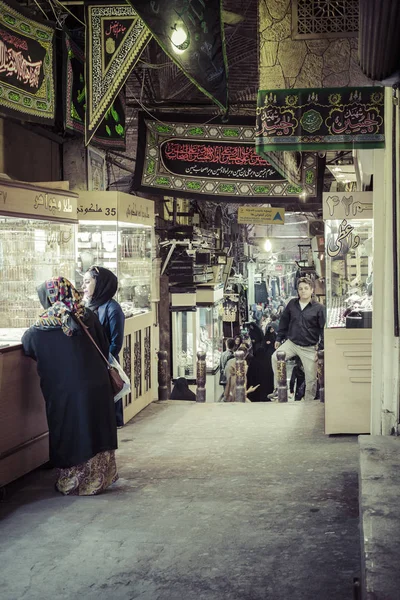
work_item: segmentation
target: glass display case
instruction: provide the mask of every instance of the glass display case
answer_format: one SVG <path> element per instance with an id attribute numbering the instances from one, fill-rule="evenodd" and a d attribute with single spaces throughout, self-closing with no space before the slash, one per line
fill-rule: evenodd
<path id="1" fill-rule="evenodd" d="M 196 376 L 196 358 L 197 346 L 196 341 L 197 319 L 198 315 L 196 309 L 177 311 L 172 313 L 173 359 L 173 378 L 176 379 L 180 377 L 184 377 L 188 379 L 194 379 Z"/>
<path id="2" fill-rule="evenodd" d="M 373 219 L 350 219 L 332 220 L 326 219 L 325 224 L 326 271 L 326 296 L 327 328 L 356 328 L 363 329 L 372 327 L 373 287 Z"/>
<path id="3" fill-rule="evenodd" d="M 40 220 L 32 218 L 25 218 L 0 215 L 0 345 L 9 345 L 20 342 L 22 332 L 34 323 L 38 315 L 42 310 L 36 290 L 41 283 L 53 276 L 64 276 L 74 282 L 75 278 L 75 236 L 76 224 L 51 220 Z M 7 331 L 10 327 L 15 331 Z"/>
<path id="4" fill-rule="evenodd" d="M 150 311 L 151 307 L 152 263 L 152 226 L 113 221 L 80 221 L 79 226 L 77 248 L 78 255 L 77 262 L 77 284 L 82 286 L 83 274 L 93 265 L 102 266 L 111 270 L 118 276 L 119 284 L 117 296 L 126 317 Z"/>
<path id="5" fill-rule="evenodd" d="M 211 306 L 204 306 L 198 307 L 199 325 L 197 345 L 198 350 L 206 351 L 206 362 L 207 372 L 215 372 L 219 367 L 220 358 L 222 350 L 223 336 L 222 325 L 223 327 L 222 316 L 222 302 Z"/>
<path id="6" fill-rule="evenodd" d="M 173 359 L 173 380 L 182 377 L 196 379 L 196 371 L 197 351 L 204 351 L 206 355 L 206 366 L 208 374 L 214 374 L 218 370 L 223 341 L 222 324 L 222 302 L 209 306 L 199 306 L 188 309 L 180 310 L 176 309 L 172 313 Z"/>

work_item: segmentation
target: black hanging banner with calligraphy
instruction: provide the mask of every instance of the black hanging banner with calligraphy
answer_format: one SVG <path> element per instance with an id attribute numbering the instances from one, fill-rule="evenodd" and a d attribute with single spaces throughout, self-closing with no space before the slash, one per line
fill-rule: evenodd
<path id="1" fill-rule="evenodd" d="M 255 142 L 257 154 L 264 156 L 271 151 L 298 150 L 334 150 L 384 148 L 384 87 L 362 87 L 354 88 L 292 89 L 259 91 L 258 98 Z"/>
<path id="2" fill-rule="evenodd" d="M 227 110 L 228 100 L 227 81 L 228 75 L 223 24 L 221 16 L 222 6 L 221 0 L 129 0 L 164 51 L 197 87 L 223 110 Z"/>
<path id="3" fill-rule="evenodd" d="M 291 183 L 269 160 L 256 154 L 254 144 L 255 128 L 253 119 L 244 117 L 231 117 L 228 125 L 215 118 L 210 124 L 206 115 L 175 115 L 160 113 L 150 116 L 140 111 L 139 119 L 137 156 L 132 190 L 169 196 L 248 203 L 267 202 L 273 200 L 275 206 L 296 207 L 302 194 L 302 206 L 307 210 L 306 204 L 320 204 L 323 184 L 324 161 L 314 152 L 305 153 L 300 167 L 299 183 Z"/>
<path id="4" fill-rule="evenodd" d="M 64 35 L 64 72 L 63 76 L 64 120 L 66 130 L 84 135 L 86 98 L 85 75 L 85 57 L 84 52 L 80 45 L 72 39 L 73 33 Z M 125 105 L 125 93 L 122 89 L 109 109 L 92 139 L 91 143 L 106 149 L 117 149 L 123 152 L 126 148 L 125 133 L 126 114 Z"/>
<path id="5" fill-rule="evenodd" d="M 88 145 L 109 110 L 148 42 L 151 36 L 147 27 L 132 6 L 121 1 L 105 0 L 85 0 L 85 19 L 86 25 L 85 58 L 86 103 L 85 122 L 85 144 Z"/>
<path id="6" fill-rule="evenodd" d="M 0 112 L 21 119 L 50 125 L 54 124 L 55 114 L 55 102 L 54 59 L 55 55 L 54 38 L 54 30 L 48 23 L 44 24 L 33 19 L 17 5 L 0 0 Z"/>

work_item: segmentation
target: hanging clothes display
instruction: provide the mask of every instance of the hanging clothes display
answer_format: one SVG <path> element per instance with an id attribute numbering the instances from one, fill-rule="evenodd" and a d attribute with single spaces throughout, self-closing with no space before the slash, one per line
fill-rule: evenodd
<path id="1" fill-rule="evenodd" d="M 254 293 L 255 303 L 258 304 L 268 304 L 268 300 L 269 298 L 265 280 L 260 282 L 254 284 Z"/>
<path id="2" fill-rule="evenodd" d="M 223 307 L 223 334 L 224 338 L 234 337 L 240 334 L 240 315 L 239 294 L 232 293 L 224 296 Z"/>

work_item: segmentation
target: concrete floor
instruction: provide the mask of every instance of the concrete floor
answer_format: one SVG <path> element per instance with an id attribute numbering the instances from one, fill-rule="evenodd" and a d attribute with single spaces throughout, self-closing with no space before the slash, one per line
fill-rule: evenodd
<path id="1" fill-rule="evenodd" d="M 62 497 L 53 490 L 54 475 L 53 471 L 39 470 L 9 486 L 5 500 L 0 505 L 0 600 L 137 600 L 351 600 L 353 577 L 359 575 L 360 547 L 358 512 L 358 449 L 356 436 L 327 437 L 323 433 L 323 404 L 316 402 L 279 404 L 213 404 L 173 403 L 153 404 L 119 432 L 120 449 L 118 453 L 120 481 L 102 496 L 87 498 Z"/>

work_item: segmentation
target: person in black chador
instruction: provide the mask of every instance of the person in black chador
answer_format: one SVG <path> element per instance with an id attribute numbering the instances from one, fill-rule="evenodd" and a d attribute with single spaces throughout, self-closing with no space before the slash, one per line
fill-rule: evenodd
<path id="1" fill-rule="evenodd" d="M 176 379 L 176 381 L 170 397 L 171 400 L 179 400 L 196 401 L 196 395 L 189 389 L 187 380 L 183 377 Z"/>
<path id="2" fill-rule="evenodd" d="M 117 433 L 114 409 L 114 396 L 106 363 L 80 325 L 85 326 L 103 353 L 107 356 L 109 344 L 104 331 L 96 315 L 84 306 L 82 297 L 67 279 L 55 276 L 40 286 L 37 291 L 44 310 L 33 325 L 23 335 L 22 342 L 24 353 L 36 361 L 41 387 L 45 402 L 49 433 L 50 463 L 59 470 L 56 490 L 66 495 L 97 495 L 118 479 L 114 451 L 117 447 Z"/>
<path id="3" fill-rule="evenodd" d="M 268 358 L 266 350 L 263 348 L 258 348 L 249 365 L 247 372 L 247 388 L 258 386 L 256 390 L 252 392 L 248 392 L 247 396 L 251 402 L 268 402 L 267 394 L 273 389 L 273 375 L 270 358 Z"/>
<path id="4" fill-rule="evenodd" d="M 258 324 L 254 322 L 247 323 L 247 327 L 249 334 L 250 340 L 251 340 L 253 356 L 255 355 L 258 349 L 263 347 L 264 337 L 263 332 L 261 328 Z"/>
<path id="5" fill-rule="evenodd" d="M 291 394 L 295 393 L 295 401 L 300 401 L 304 397 L 305 391 L 305 376 L 303 366 L 300 359 L 296 356 L 296 363 L 293 369 L 290 381 L 290 392 Z"/>

